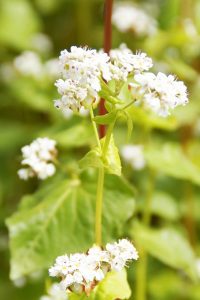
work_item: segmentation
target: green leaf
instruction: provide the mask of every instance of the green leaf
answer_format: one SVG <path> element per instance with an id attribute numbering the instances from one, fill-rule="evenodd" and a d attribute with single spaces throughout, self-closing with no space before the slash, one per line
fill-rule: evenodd
<path id="1" fill-rule="evenodd" d="M 150 254 L 159 260 L 168 265 L 175 268 L 180 269 L 186 273 L 190 277 L 193 279 L 196 279 L 196 263 L 194 254 L 192 249 L 188 241 L 178 232 L 173 229 L 169 228 L 157 229 L 150 229 L 136 223 L 131 230 L 132 234 L 138 243 Z"/>
<path id="2" fill-rule="evenodd" d="M 161 3 L 159 21 L 162 29 L 164 29 L 168 28 L 174 24 L 179 16 L 179 12 L 181 8 L 181 1 L 179 0 L 163 0 Z"/>
<path id="3" fill-rule="evenodd" d="M 119 155 L 118 149 L 115 145 L 113 136 L 112 134 L 110 141 L 107 152 L 105 157 L 102 157 L 102 153 L 101 150 L 97 146 L 86 154 L 79 162 L 80 167 L 83 169 L 91 167 L 97 168 L 102 167 L 104 167 L 106 172 L 109 174 L 113 174 L 119 176 L 121 176 L 121 163 Z M 103 147 L 105 139 L 104 137 L 101 141 L 102 147 Z"/>
<path id="4" fill-rule="evenodd" d="M 1 0 L 0 21 L 0 42 L 8 46 L 16 47 L 18 49 L 27 49 L 31 44 L 31 39 L 32 35 L 39 31 L 41 26 L 40 21 L 36 13 L 31 5 L 31 2 L 24 0 Z"/>
<path id="5" fill-rule="evenodd" d="M 172 131 L 176 129 L 178 125 L 178 124 L 175 118 L 170 116 L 167 118 L 160 117 L 151 112 L 144 111 L 142 108 L 132 105 L 130 109 L 128 109 L 130 115 L 131 115 L 133 122 L 134 122 L 138 124 L 147 128 L 155 128 L 164 130 L 168 131 Z"/>
<path id="6" fill-rule="evenodd" d="M 125 269 L 120 272 L 109 272 L 105 278 L 97 285 L 88 297 L 84 295 L 80 296 L 78 295 L 72 294 L 69 296 L 69 300 L 103 300 L 128 299 L 131 295 L 131 291 L 127 281 L 127 277 Z"/>
<path id="7" fill-rule="evenodd" d="M 59 125 L 55 127 L 55 126 L 39 133 L 40 136 L 47 136 L 56 140 L 60 146 L 64 147 L 65 148 L 74 148 L 89 145 L 91 145 L 93 141 L 93 133 L 92 128 L 87 120 L 84 120 L 80 117 L 73 117 L 73 118 L 67 121 L 65 120 Z"/>
<path id="8" fill-rule="evenodd" d="M 183 277 L 173 270 L 169 269 L 170 270 L 165 270 L 154 274 L 150 279 L 148 283 L 149 288 L 149 292 L 152 298 L 152 299 L 157 300 L 176 299 L 180 299 L 183 292 Z M 185 299 L 189 299 L 188 290 L 188 286 L 184 286 L 184 295 Z"/>
<path id="9" fill-rule="evenodd" d="M 97 147 L 95 147 L 95 148 L 89 151 L 79 162 L 79 164 L 80 168 L 84 169 L 92 167 L 95 168 L 100 168 L 104 167 L 103 161 L 101 155 L 101 150 Z"/>
<path id="10" fill-rule="evenodd" d="M 163 146 L 155 145 L 155 144 L 145 150 L 145 157 L 149 166 L 168 175 L 176 178 L 188 180 L 199 185 L 200 185 L 200 170 L 185 154 L 182 149 L 178 144 L 168 143 Z"/>
<path id="11" fill-rule="evenodd" d="M 181 60 L 180 60 L 177 58 L 175 59 L 171 57 L 166 57 L 166 60 L 170 65 L 172 72 L 176 74 L 177 76 L 183 80 L 189 81 L 193 81 L 197 78 L 198 74 L 193 68 Z"/>
<path id="12" fill-rule="evenodd" d="M 152 197 L 151 206 L 151 213 L 164 219 L 170 220 L 173 221 L 179 219 L 180 215 L 176 201 L 172 196 L 166 193 L 160 191 L 156 191 L 153 195 Z M 145 201 L 141 204 L 140 211 L 141 209 L 143 210 L 145 205 Z"/>
<path id="13" fill-rule="evenodd" d="M 111 123 L 115 120 L 117 112 L 118 111 L 114 110 L 104 115 L 95 116 L 94 119 L 94 121 L 98 124 L 105 124 L 107 125 Z"/>
<path id="14" fill-rule="evenodd" d="M 9 229 L 11 258 L 11 277 L 13 280 L 29 274 L 35 271 L 51 266 L 56 257 L 65 253 L 69 253 L 85 251 L 94 243 L 94 228 L 96 192 L 96 175 L 93 171 L 91 176 L 84 174 L 81 179 L 73 180 L 64 180 L 56 184 L 52 184 L 37 192 L 33 195 L 31 199 L 25 200 L 20 210 L 7 220 L 7 225 Z M 122 235 L 124 226 L 126 222 L 132 215 L 134 211 L 134 201 L 132 188 L 122 179 L 116 176 L 106 175 L 105 180 L 103 218 L 103 242 L 105 243 L 114 239 Z"/>

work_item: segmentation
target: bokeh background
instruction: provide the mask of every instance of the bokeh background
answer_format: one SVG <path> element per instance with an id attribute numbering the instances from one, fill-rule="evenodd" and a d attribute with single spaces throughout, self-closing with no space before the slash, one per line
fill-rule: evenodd
<path id="1" fill-rule="evenodd" d="M 0 299 L 7 300 L 38 299 L 45 292 L 44 275 L 34 273 L 27 279 L 23 278 L 13 283 L 9 279 L 9 261 L 8 234 L 4 220 L 15 211 L 22 196 L 35 191 L 40 184 L 38 181 L 24 182 L 18 178 L 17 171 L 20 166 L 20 148 L 39 136 L 48 136 L 56 139 L 59 143 L 61 156 L 67 151 L 67 160 L 71 161 L 80 157 L 92 142 L 93 137 L 87 121 L 87 117 L 76 117 L 64 116 L 54 109 L 52 100 L 58 97 L 54 83 L 58 75 L 56 59 L 62 49 L 78 45 L 101 49 L 103 44 L 103 27 L 104 1 L 100 0 L 0 0 L 0 163 Z M 158 189 L 164 189 L 168 196 L 160 207 L 152 208 L 154 226 L 168 222 L 172 227 L 180 229 L 184 233 L 196 254 L 200 256 L 199 238 L 200 214 L 199 176 L 200 164 L 200 37 L 200 0 L 140 0 L 127 2 L 146 13 L 147 19 L 140 14 L 135 25 L 127 29 L 120 29 L 121 25 L 113 24 L 113 48 L 117 47 L 123 42 L 134 51 L 140 49 L 148 53 L 155 61 L 154 69 L 169 73 L 173 73 L 188 86 L 190 103 L 185 107 L 177 110 L 174 116 L 166 119 L 151 117 L 136 110 L 134 117 L 135 134 L 131 142 L 143 142 L 149 139 L 158 146 L 149 159 L 151 165 L 159 172 L 164 173 L 156 183 Z M 200 289 L 198 284 L 191 281 L 155 259 L 151 258 L 149 262 L 148 279 L 148 299 L 185 299 L 200 300 Z M 127 178 L 142 190 L 147 174 L 134 175 L 128 166 L 124 172 Z M 124 142 L 124 126 L 123 122 L 116 130 L 116 138 L 119 145 Z M 167 148 L 166 153 L 160 156 L 162 149 L 161 144 L 169 142 L 176 143 L 177 149 Z M 168 155 L 172 158 L 170 162 L 171 170 L 167 163 Z M 126 21 L 121 13 L 121 24 Z M 138 206 L 138 218 L 142 208 Z M 183 160 L 178 161 L 181 155 L 185 155 Z M 197 259 L 197 270 L 200 267 Z M 135 275 L 130 273 L 130 279 Z"/>

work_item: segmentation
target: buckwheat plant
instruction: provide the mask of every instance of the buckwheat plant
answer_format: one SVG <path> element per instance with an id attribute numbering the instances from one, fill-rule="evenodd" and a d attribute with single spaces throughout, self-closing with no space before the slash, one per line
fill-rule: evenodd
<path id="1" fill-rule="evenodd" d="M 102 242 L 102 216 L 104 181 L 105 173 L 121 176 L 121 166 L 118 151 L 114 141 L 113 130 L 119 117 L 125 117 L 130 124 L 129 109 L 136 104 L 146 111 L 150 110 L 159 115 L 165 117 L 177 106 L 184 105 L 188 102 L 186 86 L 172 75 L 166 75 L 162 73 L 155 74 L 149 70 L 153 67 L 152 59 L 145 53 L 140 52 L 134 53 L 123 44 L 117 49 L 110 50 L 109 55 L 100 50 L 72 46 L 69 50 L 60 51 L 59 63 L 62 77 L 55 82 L 60 98 L 54 101 L 55 107 L 63 112 L 70 112 L 76 114 L 80 114 L 82 110 L 89 110 L 95 139 L 94 147 L 81 159 L 79 164 L 81 169 L 93 167 L 98 169 L 98 178 L 96 194 L 95 233 L 94 245 L 85 253 L 65 254 L 56 258 L 54 265 L 49 270 L 49 276 L 60 278 L 59 288 L 69 294 L 80 294 L 93 295 L 101 281 L 114 272 L 120 272 L 133 260 L 138 260 L 138 253 L 130 240 L 123 239 L 113 243 L 109 243 L 104 246 Z M 51 162 L 55 153 L 55 142 L 47 139 L 39 139 L 22 149 L 24 159 L 21 163 L 29 167 L 19 171 L 19 176 L 24 179 L 34 176 L 43 179 L 54 174 L 55 170 Z M 122 156 L 136 169 L 142 169 L 145 165 L 143 154 L 143 149 L 141 145 L 127 145 L 122 150 Z M 96 110 L 102 96 L 107 110 L 106 115 L 98 115 Z M 100 139 L 97 125 L 108 125 L 106 136 Z"/>
<path id="2" fill-rule="evenodd" d="M 94 298 L 102 289 L 109 295 L 108 299 L 125 299 L 130 297 L 130 290 L 127 285 L 123 286 L 123 291 L 119 290 L 119 286 L 124 279 L 124 268 L 130 265 L 131 261 L 138 259 L 138 253 L 131 241 L 125 238 L 110 243 L 104 244 L 102 237 L 102 218 L 105 178 L 106 173 L 121 176 L 121 165 L 118 150 L 114 140 L 113 131 L 118 119 L 122 117 L 126 119 L 130 135 L 132 119 L 129 110 L 135 105 L 146 111 L 151 111 L 160 116 L 165 117 L 169 115 L 174 108 L 180 105 L 185 105 L 188 101 L 186 86 L 172 75 L 166 75 L 162 73 L 155 74 L 150 71 L 153 65 L 152 59 L 142 52 L 133 53 L 126 45 L 122 44 L 118 49 L 112 49 L 109 54 L 85 47 L 72 46 L 69 50 L 62 50 L 59 58 L 60 78 L 55 82 L 60 98 L 53 101 L 56 108 L 65 114 L 82 114 L 88 110 L 94 135 L 93 147 L 79 162 L 80 171 L 89 168 L 97 168 L 98 174 L 96 192 L 94 240 L 87 252 L 59 254 L 53 266 L 49 268 L 49 276 L 59 278 L 59 282 L 50 289 L 47 296 L 43 296 L 41 299 L 77 299 Z M 22 148 L 22 162 L 23 168 L 18 171 L 19 177 L 24 180 L 34 177 L 43 180 L 54 175 L 56 170 L 57 158 L 56 141 L 46 138 L 38 138 L 30 144 Z M 139 170 L 145 167 L 145 160 L 142 145 L 126 145 L 121 150 L 122 157 L 135 169 Z M 59 207 L 65 197 L 71 193 L 67 190 L 60 197 L 57 204 L 50 198 L 51 205 L 44 226 L 41 231 L 46 227 L 53 214 Z M 107 113 L 103 115 L 98 113 L 98 107 L 102 97 Z M 104 137 L 99 137 L 98 126 L 107 126 L 107 131 Z M 36 214 L 31 222 L 38 219 L 39 226 L 44 214 Z M 27 228 L 20 225 L 18 229 L 10 232 L 14 235 Z M 37 238 L 34 243 L 27 244 L 29 249 L 31 244 L 38 247 Z M 74 180 L 71 187 L 73 190 L 78 181 Z M 69 234 L 71 229 L 66 228 L 65 236 Z M 51 226 L 57 226 L 54 220 Z M 62 231 L 63 227 L 55 227 Z M 114 283 L 114 291 L 110 288 Z M 26 269 L 21 272 L 26 275 Z M 58 242 L 54 236 L 54 243 Z M 54 194 L 55 200 L 58 192 Z M 73 240 L 76 238 L 73 232 Z M 109 285 L 109 292 L 107 290 Z"/>

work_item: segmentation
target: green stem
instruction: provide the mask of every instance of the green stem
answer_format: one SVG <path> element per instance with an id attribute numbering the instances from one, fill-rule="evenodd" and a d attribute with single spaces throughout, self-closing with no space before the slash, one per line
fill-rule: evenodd
<path id="1" fill-rule="evenodd" d="M 100 246 L 101 246 L 102 242 L 102 214 L 103 200 L 103 196 L 104 178 L 104 167 L 100 168 L 99 167 L 98 178 L 97 188 L 96 203 L 96 208 L 95 227 L 95 236 L 96 244 Z"/>
<path id="2" fill-rule="evenodd" d="M 107 130 L 107 131 L 104 144 L 103 146 L 102 155 L 103 159 L 105 157 L 108 149 L 112 133 L 113 133 L 113 131 L 117 117 L 117 113 L 116 116 L 114 120 L 109 126 Z"/>
<path id="3" fill-rule="evenodd" d="M 147 260 L 147 254 L 145 250 L 141 247 L 138 245 L 137 245 L 140 256 L 140 261 L 136 269 L 136 299 L 139 300 L 146 300 L 146 282 L 147 282 L 146 278 Z"/>
<path id="4" fill-rule="evenodd" d="M 101 145 L 99 137 L 97 128 L 96 124 L 94 120 L 94 115 L 92 107 L 90 109 L 90 115 L 93 128 L 94 132 L 98 147 L 101 149 Z"/>
<path id="5" fill-rule="evenodd" d="M 135 99 L 131 101 L 126 105 L 121 109 L 124 110 L 126 109 L 133 104 L 136 100 L 137 99 Z"/>
<path id="6" fill-rule="evenodd" d="M 137 268 L 136 275 L 137 280 L 136 295 L 136 299 L 139 300 L 146 300 L 146 291 L 147 275 L 147 271 L 148 257 L 147 253 L 143 247 L 141 246 L 143 245 L 138 245 L 138 250 L 140 254 L 140 261 Z M 143 218 L 142 220 L 144 225 L 148 227 L 150 225 L 151 217 L 151 207 L 153 191 L 154 191 L 155 174 L 150 169 L 149 184 L 146 197 L 146 201 L 143 214 Z"/>
<path id="7" fill-rule="evenodd" d="M 103 197 L 104 177 L 104 167 L 100 167 L 102 168 L 99 168 L 98 177 L 97 189 L 96 204 L 96 209 L 95 228 L 95 238 L 97 246 L 102 244 L 102 217 Z M 107 156 L 106 155 L 109 145 L 113 130 L 117 117 L 118 116 L 116 116 L 112 124 L 110 124 L 109 128 L 108 128 L 103 147 L 102 152 L 102 156 L 103 158 Z"/>

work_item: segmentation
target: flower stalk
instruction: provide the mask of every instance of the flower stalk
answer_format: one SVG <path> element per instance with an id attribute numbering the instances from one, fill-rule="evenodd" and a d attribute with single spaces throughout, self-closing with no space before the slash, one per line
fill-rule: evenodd
<path id="1" fill-rule="evenodd" d="M 103 200 L 103 196 L 104 178 L 104 167 L 100 168 L 99 167 L 98 176 L 97 188 L 96 201 L 96 205 L 95 224 L 95 241 L 97 245 L 101 246 L 102 244 L 102 216 Z"/>

